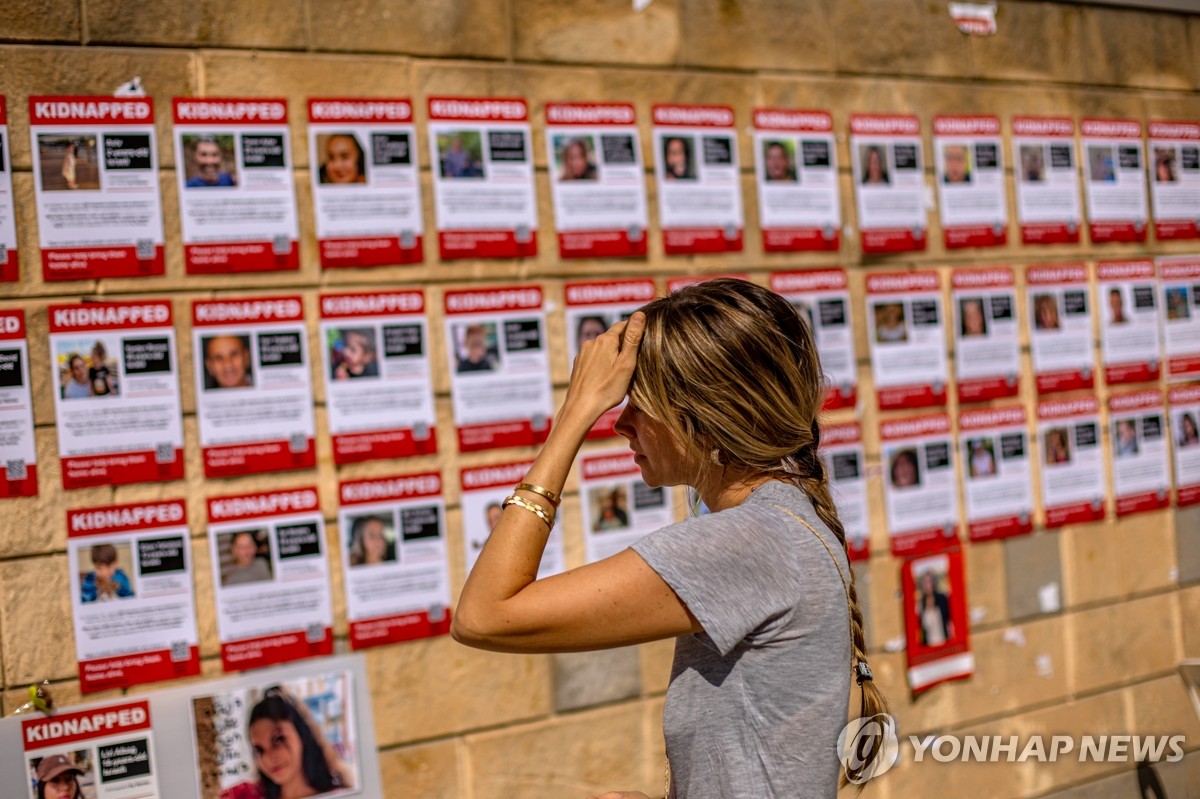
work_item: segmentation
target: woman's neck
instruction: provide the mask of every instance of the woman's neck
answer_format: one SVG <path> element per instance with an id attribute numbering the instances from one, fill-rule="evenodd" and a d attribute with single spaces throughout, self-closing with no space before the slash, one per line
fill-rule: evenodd
<path id="1" fill-rule="evenodd" d="M 745 473 L 731 474 L 727 468 L 713 475 L 713 479 L 695 487 L 705 505 L 711 512 L 716 512 L 737 506 L 744 502 L 753 490 L 775 478 L 767 474 Z"/>

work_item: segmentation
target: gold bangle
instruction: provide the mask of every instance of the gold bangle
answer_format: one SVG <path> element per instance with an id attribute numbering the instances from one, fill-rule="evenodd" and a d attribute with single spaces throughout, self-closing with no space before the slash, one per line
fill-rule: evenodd
<path id="1" fill-rule="evenodd" d="M 547 488 L 526 482 L 521 482 L 516 485 L 514 490 L 524 490 L 541 496 L 550 502 L 556 508 L 561 504 L 561 495 Z"/>
<path id="2" fill-rule="evenodd" d="M 502 504 L 502 508 L 506 508 L 511 505 L 515 505 L 524 509 L 536 515 L 549 528 L 553 528 L 554 517 L 546 512 L 546 510 L 539 505 L 516 495 L 511 495 L 506 498 Z"/>

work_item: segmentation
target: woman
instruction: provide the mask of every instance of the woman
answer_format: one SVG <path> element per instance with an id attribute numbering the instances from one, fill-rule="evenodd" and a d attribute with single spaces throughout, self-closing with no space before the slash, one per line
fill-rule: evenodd
<path id="1" fill-rule="evenodd" d="M 62 754 L 44 757 L 39 763 L 37 769 L 37 782 L 36 799 L 85 799 L 77 778 L 84 773 L 70 758 Z"/>
<path id="2" fill-rule="evenodd" d="M 61 173 L 68 189 L 74 190 L 78 188 L 77 177 L 77 142 L 72 141 L 67 144 L 65 149 L 62 164 Z"/>
<path id="3" fill-rule="evenodd" d="M 1035 328 L 1039 330 L 1060 330 L 1060 323 L 1057 302 L 1055 296 L 1050 294 L 1040 294 L 1035 297 L 1034 315 L 1035 319 Z"/>
<path id="4" fill-rule="evenodd" d="M 1184 448 L 1200 445 L 1200 433 L 1195 417 L 1190 413 L 1184 412 L 1181 417 L 1181 430 L 1179 436 L 1179 447 Z"/>
<path id="5" fill-rule="evenodd" d="M 862 183 L 866 185 L 886 185 L 890 183 L 886 167 L 886 161 L 883 149 L 877 145 L 869 145 L 866 150 L 866 159 Z"/>
<path id="6" fill-rule="evenodd" d="M 673 797 L 738 797 L 836 796 L 839 766 L 835 742 L 846 720 L 851 675 L 858 674 L 863 714 L 883 713 L 886 703 L 872 683 L 844 539 L 820 458 L 817 416 L 826 394 L 817 352 L 807 328 L 787 301 L 754 283 L 716 278 L 657 300 L 580 349 L 564 401 L 543 450 L 515 491 L 464 587 L 451 632 L 458 641 L 484 649 L 513 652 L 583 651 L 675 638 L 675 661 L 663 714 Z M 688 484 L 712 512 L 661 529 L 608 559 L 539 581 L 534 581 L 565 478 L 589 429 L 628 392 L 629 400 L 615 427 L 628 440 L 644 482 L 652 487 Z"/>
<path id="7" fill-rule="evenodd" d="M 936 575 L 930 570 L 921 575 L 917 609 L 920 622 L 923 646 L 932 647 L 944 645 L 953 635 L 953 627 L 950 614 L 949 600 L 946 594 L 938 590 Z"/>
<path id="8" fill-rule="evenodd" d="M 89 366 L 81 354 L 73 352 L 67 355 L 68 372 L 62 389 L 62 399 L 72 399 L 87 398 L 92 396 L 92 384 L 89 378 Z"/>
<path id="9" fill-rule="evenodd" d="M 92 387 L 92 395 L 97 396 L 107 396 L 114 393 L 114 376 L 107 363 L 108 359 L 106 349 L 102 341 L 96 341 L 91 352 L 91 365 L 88 370 L 89 379 Z"/>
<path id="10" fill-rule="evenodd" d="M 395 561 L 395 541 L 389 541 L 386 533 L 387 521 L 380 516 L 363 516 L 355 519 L 351 526 L 351 537 L 349 550 L 351 566 L 372 565 Z"/>
<path id="11" fill-rule="evenodd" d="M 673 136 L 664 140 L 665 167 L 664 172 L 665 179 L 671 181 L 689 179 L 695 179 L 690 161 L 688 143 L 683 137 Z"/>
<path id="12" fill-rule="evenodd" d="M 597 170 L 590 157 L 590 150 L 587 139 L 577 137 L 569 140 L 564 147 L 562 153 L 562 169 L 559 177 L 560 181 L 587 180 L 597 180 Z"/>
<path id="13" fill-rule="evenodd" d="M 360 184 L 366 182 L 365 169 L 365 155 L 355 136 L 347 132 L 329 135 L 325 142 L 325 157 L 319 172 L 319 180 L 321 184 Z"/>

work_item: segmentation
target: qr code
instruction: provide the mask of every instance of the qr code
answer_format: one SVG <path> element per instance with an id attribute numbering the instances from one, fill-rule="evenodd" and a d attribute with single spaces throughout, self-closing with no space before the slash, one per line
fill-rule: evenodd
<path id="1" fill-rule="evenodd" d="M 136 241 L 136 256 L 138 260 L 152 260 L 155 254 L 155 246 L 153 241 L 148 239 L 140 239 Z"/>
<path id="2" fill-rule="evenodd" d="M 190 647 L 186 641 L 175 641 L 170 643 L 170 656 L 172 662 L 181 662 L 189 660 L 190 656 Z"/>
<path id="3" fill-rule="evenodd" d="M 273 237 L 273 252 L 277 255 L 286 255 L 290 253 L 292 248 L 291 239 L 285 235 L 282 235 Z"/>
<path id="4" fill-rule="evenodd" d="M 289 450 L 292 452 L 305 452 L 308 448 L 308 439 L 306 435 L 302 433 L 291 434 L 289 438 Z"/>
<path id="5" fill-rule="evenodd" d="M 170 443 L 160 443 L 155 445 L 155 457 L 156 463 L 173 463 L 176 458 L 176 449 L 174 445 Z"/>
<path id="6" fill-rule="evenodd" d="M 306 640 L 310 643 L 315 643 L 323 641 L 325 638 L 325 627 L 320 624 L 309 624 L 306 629 Z"/>
<path id="7" fill-rule="evenodd" d="M 6 476 L 7 480 L 12 481 L 23 480 L 27 479 L 27 467 L 25 459 L 11 459 L 6 462 Z"/>
<path id="8" fill-rule="evenodd" d="M 0 264 L 7 264 L 9 260 L 7 245 L 0 243 Z"/>

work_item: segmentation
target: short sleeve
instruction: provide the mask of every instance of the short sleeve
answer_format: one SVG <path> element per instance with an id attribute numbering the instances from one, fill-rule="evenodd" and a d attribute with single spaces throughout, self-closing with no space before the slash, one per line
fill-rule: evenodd
<path id="1" fill-rule="evenodd" d="M 631 547 L 675 592 L 695 616 L 722 656 L 728 655 L 747 636 L 768 621 L 794 608 L 799 598 L 799 567 L 796 555 L 796 542 L 778 515 L 759 507 L 740 506 L 723 512 L 680 522 L 646 536 Z"/>

